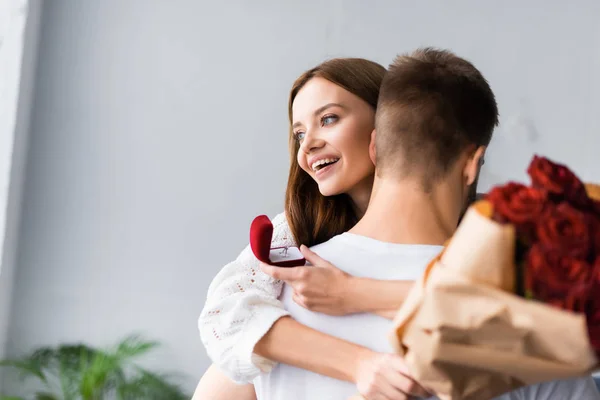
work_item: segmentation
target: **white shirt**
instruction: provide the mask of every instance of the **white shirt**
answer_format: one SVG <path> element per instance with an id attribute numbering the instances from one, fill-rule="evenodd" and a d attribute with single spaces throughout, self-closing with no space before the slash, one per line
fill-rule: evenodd
<path id="1" fill-rule="evenodd" d="M 351 275 L 383 280 L 417 280 L 429 262 L 434 257 L 442 250 L 442 246 L 392 244 L 349 233 L 344 233 L 333 238 L 327 242 L 313 247 L 313 251 Z M 394 352 L 386 338 L 393 327 L 391 321 L 373 314 L 362 313 L 345 316 L 331 316 L 307 310 L 293 302 L 291 288 L 284 284 L 281 300 L 284 306 L 294 319 L 303 324 L 323 332 L 358 344 L 379 352 Z M 279 364 L 270 373 L 259 376 L 254 382 L 258 400 L 313 400 L 336 400 L 347 399 L 357 393 L 356 385 L 287 365 Z M 522 388 L 512 393 L 501 396 L 496 400 L 567 400 L 600 399 L 594 383 L 591 377 L 587 378 L 553 382 Z"/>

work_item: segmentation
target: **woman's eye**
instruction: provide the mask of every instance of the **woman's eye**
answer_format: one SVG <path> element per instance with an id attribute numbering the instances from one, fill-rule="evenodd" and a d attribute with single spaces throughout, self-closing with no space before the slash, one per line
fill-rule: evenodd
<path id="1" fill-rule="evenodd" d="M 297 131 L 299 132 L 294 132 L 294 136 L 296 140 L 296 141 L 300 142 L 304 139 L 305 135 L 305 132 Z"/>
<path id="2" fill-rule="evenodd" d="M 338 117 L 334 115 L 328 115 L 322 117 L 321 122 L 322 126 L 330 125 L 338 120 Z"/>

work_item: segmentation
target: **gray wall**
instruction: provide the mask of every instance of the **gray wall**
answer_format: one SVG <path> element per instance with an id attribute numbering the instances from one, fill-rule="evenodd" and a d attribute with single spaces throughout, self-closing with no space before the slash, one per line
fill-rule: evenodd
<path id="1" fill-rule="evenodd" d="M 496 91 L 503 119 L 486 165 L 483 187 L 508 178 L 523 179 L 526 163 L 534 150 L 571 164 L 585 178 L 599 177 L 600 167 L 596 154 L 600 146 L 600 2 L 591 0 L 566 3 L 559 1 L 450 2 L 438 1 L 241 1 L 54 0 L 45 2 L 21 232 L 8 349 L 11 355 L 41 344 L 81 340 L 106 345 L 135 330 L 166 344 L 148 363 L 161 368 L 187 373 L 190 390 L 208 364 L 195 326 L 211 277 L 246 244 L 249 221 L 259 213 L 273 214 L 282 209 L 288 161 L 286 114 L 287 92 L 294 78 L 302 71 L 330 56 L 362 56 L 387 64 L 395 54 L 423 45 L 445 46 L 472 60 L 484 73 Z"/>

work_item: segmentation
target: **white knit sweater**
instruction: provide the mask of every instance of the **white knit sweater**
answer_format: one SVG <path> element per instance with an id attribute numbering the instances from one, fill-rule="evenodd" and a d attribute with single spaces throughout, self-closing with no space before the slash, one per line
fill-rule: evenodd
<path id="1" fill-rule="evenodd" d="M 213 280 L 209 288 L 205 305 L 198 322 L 201 338 L 211 360 L 226 374 L 237 383 L 249 383 L 262 372 L 269 372 L 276 363 L 252 353 L 256 344 L 278 319 L 289 314 L 284 308 L 279 298 L 282 290 L 283 282 L 272 278 L 261 271 L 259 267 L 259 261 L 253 254 L 248 245 L 235 260 L 224 267 Z M 284 213 L 280 213 L 272 221 L 274 228 L 271 247 L 296 246 Z"/>

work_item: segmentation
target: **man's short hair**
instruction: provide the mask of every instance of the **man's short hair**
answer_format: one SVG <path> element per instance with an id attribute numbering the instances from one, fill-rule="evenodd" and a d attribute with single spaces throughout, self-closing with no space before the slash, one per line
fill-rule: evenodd
<path id="1" fill-rule="evenodd" d="M 419 174 L 426 186 L 445 176 L 464 151 L 471 147 L 487 146 L 491 139 L 494 128 L 498 123 L 498 111 L 495 97 L 487 81 L 471 63 L 446 50 L 423 48 L 408 54 L 398 56 L 389 67 L 381 86 L 376 117 L 376 154 L 377 172 L 379 176 L 392 175 L 402 178 Z"/>

